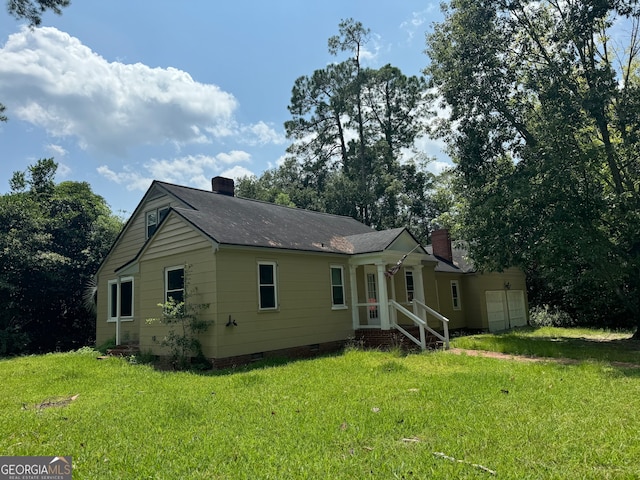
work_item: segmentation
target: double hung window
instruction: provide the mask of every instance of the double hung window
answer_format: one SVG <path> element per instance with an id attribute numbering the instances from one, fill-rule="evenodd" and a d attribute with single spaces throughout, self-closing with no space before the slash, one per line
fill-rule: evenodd
<path id="1" fill-rule="evenodd" d="M 344 278 L 344 270 L 342 266 L 331 266 L 330 270 L 331 274 L 332 305 L 333 309 L 334 308 L 346 307 L 345 297 Z"/>
<path id="2" fill-rule="evenodd" d="M 452 301 L 453 309 L 456 310 L 460 310 L 461 308 L 459 285 L 458 281 L 454 280 L 455 281 L 451 281 L 451 289 Z"/>
<path id="3" fill-rule="evenodd" d="M 172 267 L 165 269 L 165 302 L 173 301 L 175 305 L 184 302 L 184 291 L 185 287 L 184 276 L 184 266 L 178 266 L 176 267 Z"/>
<path id="4" fill-rule="evenodd" d="M 108 318 L 111 322 L 117 319 L 129 319 L 133 318 L 134 311 L 133 304 L 133 277 L 126 277 L 119 280 L 112 280 L 108 282 Z"/>
<path id="5" fill-rule="evenodd" d="M 407 302 L 410 302 L 409 303 L 413 302 L 415 289 L 414 288 L 414 282 L 413 271 L 409 270 L 405 270 L 405 282 L 406 286 Z"/>
<path id="6" fill-rule="evenodd" d="M 276 262 L 258 262 L 258 278 L 259 300 L 259 310 L 273 310 L 277 308 L 278 303 L 277 299 Z"/>
<path id="7" fill-rule="evenodd" d="M 154 210 L 148 211 L 145 214 L 146 230 L 146 238 L 150 237 L 156 232 L 157 228 L 161 221 L 165 218 L 169 211 L 169 206 L 165 206 Z"/>

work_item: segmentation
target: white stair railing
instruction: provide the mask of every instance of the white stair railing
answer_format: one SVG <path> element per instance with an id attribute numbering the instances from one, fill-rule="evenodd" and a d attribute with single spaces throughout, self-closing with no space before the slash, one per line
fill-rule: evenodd
<path id="1" fill-rule="evenodd" d="M 429 307 L 425 304 L 414 299 L 413 301 L 418 307 L 423 309 L 426 313 L 430 314 L 442 322 L 444 335 L 440 333 L 428 326 L 427 322 L 414 313 L 405 308 L 394 300 L 389 300 L 390 316 L 392 326 L 398 330 L 423 349 L 426 349 L 425 330 L 429 331 L 432 335 L 444 342 L 445 349 L 449 349 L 449 331 L 448 326 L 449 320 L 438 312 Z M 415 325 L 419 327 L 420 335 L 420 339 L 415 338 L 413 335 L 403 328 L 397 322 L 397 312 L 401 313 L 411 320 Z"/>

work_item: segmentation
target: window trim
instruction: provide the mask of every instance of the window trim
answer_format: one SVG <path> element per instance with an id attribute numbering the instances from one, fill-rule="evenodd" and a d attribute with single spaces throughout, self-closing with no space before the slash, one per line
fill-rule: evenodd
<path id="1" fill-rule="evenodd" d="M 126 277 L 123 277 L 119 279 L 113 279 L 108 281 L 107 302 L 107 322 L 128 321 L 133 321 L 135 316 L 135 282 L 134 277 L 130 276 Z M 131 315 L 125 316 L 121 315 L 122 308 L 121 301 L 121 284 L 131 282 Z M 116 312 L 116 316 L 112 316 L 113 288 L 114 284 L 116 287 L 116 311 L 119 306 L 120 312 Z M 118 301 L 118 296 L 120 297 L 120 301 Z"/>
<path id="2" fill-rule="evenodd" d="M 453 310 L 457 311 L 461 309 L 461 297 L 459 284 L 459 280 L 450 280 L 450 289 L 451 293 Z M 454 292 L 454 286 L 455 288 L 455 295 Z"/>
<path id="3" fill-rule="evenodd" d="M 145 211 L 144 220 L 145 218 L 145 238 L 147 239 L 151 237 L 157 230 L 158 226 L 168 213 L 170 206 L 166 205 L 158 208 Z M 149 215 L 155 212 L 156 220 L 154 225 L 150 225 L 149 221 Z M 149 232 L 149 226 L 153 226 L 155 227 L 151 235 Z"/>
<path id="4" fill-rule="evenodd" d="M 183 280 L 182 285 L 182 289 L 174 289 L 170 292 L 176 292 L 180 290 L 182 291 L 183 301 L 184 303 L 185 293 L 185 276 L 186 274 L 185 265 L 175 265 L 177 266 L 165 267 L 164 272 L 164 286 L 163 303 L 168 302 L 169 298 L 168 296 L 169 292 L 168 288 L 169 284 L 169 271 L 183 270 L 183 274 L 182 278 Z"/>
<path id="5" fill-rule="evenodd" d="M 258 311 L 277 311 L 279 308 L 278 289 L 277 261 L 257 261 L 257 277 L 258 299 Z M 265 287 L 272 287 L 274 294 L 274 307 L 262 307 L 262 295 L 261 293 L 263 285 Z M 273 274 L 273 284 L 262 284 L 260 277 L 260 266 L 271 266 Z"/>
<path id="6" fill-rule="evenodd" d="M 348 307 L 346 300 L 345 275 L 344 277 L 344 266 L 335 264 L 331 264 L 330 267 L 330 277 L 331 299 L 332 310 L 340 310 L 347 309 Z M 335 287 L 340 287 L 342 290 L 342 303 L 335 303 L 334 290 Z M 338 285 L 334 285 L 333 280 L 333 269 L 339 270 L 341 283 Z"/>

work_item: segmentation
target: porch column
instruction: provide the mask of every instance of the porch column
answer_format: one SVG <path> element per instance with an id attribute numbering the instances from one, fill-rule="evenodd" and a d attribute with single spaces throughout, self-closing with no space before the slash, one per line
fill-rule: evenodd
<path id="1" fill-rule="evenodd" d="M 351 308 L 353 329 L 356 330 L 360 328 L 359 310 L 358 303 L 358 297 L 357 284 L 356 271 L 357 267 L 353 265 L 349 265 L 349 278 L 350 282 L 351 302 Z"/>
<path id="2" fill-rule="evenodd" d="M 418 265 L 413 267 L 414 291 L 414 295 L 415 299 L 421 302 L 426 305 L 423 276 L 423 265 Z M 418 307 L 414 302 L 414 311 L 420 318 L 426 322 L 426 312 L 423 308 L 418 309 Z M 417 314 L 419 310 L 420 314 Z"/>
<path id="3" fill-rule="evenodd" d="M 379 314 L 380 320 L 381 330 L 390 330 L 389 309 L 389 301 L 387 291 L 387 285 L 385 273 L 385 269 L 386 265 L 383 263 L 376 263 L 377 270 Z"/>

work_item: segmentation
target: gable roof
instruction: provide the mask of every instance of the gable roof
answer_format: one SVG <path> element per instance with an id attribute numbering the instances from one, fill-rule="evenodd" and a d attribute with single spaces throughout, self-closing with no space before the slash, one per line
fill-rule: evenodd
<path id="1" fill-rule="evenodd" d="M 224 195 L 208 191 L 161 182 L 154 182 L 153 186 L 165 191 L 186 204 L 186 208 L 177 207 L 171 210 L 220 245 L 274 248 L 315 252 L 350 254 L 369 253 L 384 250 L 407 229 L 401 228 L 382 231 L 376 231 L 352 218 L 278 205 L 256 200 Z"/>
<path id="2" fill-rule="evenodd" d="M 132 218 L 142 211 L 147 201 L 166 194 L 173 197 L 180 206 L 173 206 L 158 226 L 158 232 L 169 217 L 178 216 L 217 245 L 270 248 L 311 252 L 353 255 L 381 252 L 394 248 L 393 244 L 398 242 L 397 247 L 408 241 L 413 245 L 419 246 L 419 241 L 405 228 L 377 231 L 350 217 L 336 215 L 295 208 L 188 187 L 158 181 L 154 181 L 120 234 L 107 256 L 111 253 L 126 229 L 130 227 Z M 146 240 L 134 257 L 115 270 L 121 271 L 135 264 L 155 237 L 155 234 Z M 435 262 L 434 257 L 421 248 L 418 252 Z"/>

